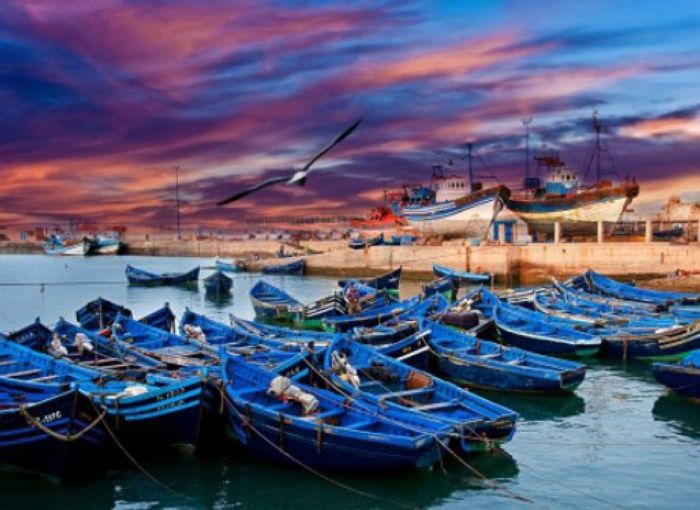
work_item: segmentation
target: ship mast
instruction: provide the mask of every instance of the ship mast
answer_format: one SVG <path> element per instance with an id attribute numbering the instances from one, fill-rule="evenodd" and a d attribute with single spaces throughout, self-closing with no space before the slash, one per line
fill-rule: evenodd
<path id="1" fill-rule="evenodd" d="M 473 177 L 472 151 L 473 146 L 471 142 L 467 144 L 468 154 L 468 159 L 469 185 L 469 189 L 473 189 L 474 182 Z"/>
<path id="2" fill-rule="evenodd" d="M 530 175 L 530 166 L 529 145 L 530 131 L 529 126 L 532 121 L 532 117 L 524 117 L 520 120 L 525 128 L 525 180 L 526 186 Z"/>
<path id="3" fill-rule="evenodd" d="M 595 131 L 596 135 L 596 144 L 595 148 L 596 154 L 596 183 L 599 183 L 601 180 L 601 162 L 600 158 L 601 154 L 601 147 L 600 138 L 602 126 L 598 118 L 598 114 L 597 110 L 594 110 L 593 115 L 593 127 Z"/>

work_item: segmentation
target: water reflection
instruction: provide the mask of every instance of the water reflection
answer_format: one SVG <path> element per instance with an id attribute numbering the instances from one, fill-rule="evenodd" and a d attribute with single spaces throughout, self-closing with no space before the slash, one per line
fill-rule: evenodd
<path id="1" fill-rule="evenodd" d="M 233 301 L 233 296 L 231 292 L 220 293 L 218 292 L 205 292 L 205 298 L 215 307 L 219 309 L 225 308 L 231 305 Z"/>
<path id="2" fill-rule="evenodd" d="M 245 508 L 322 509 L 337 507 L 339 502 L 351 502 L 352 508 L 367 509 L 387 506 L 391 502 L 422 508 L 434 506 L 457 492 L 495 490 L 494 486 L 507 486 L 519 473 L 515 460 L 506 453 L 480 454 L 465 460 L 490 481 L 484 481 L 456 461 L 445 461 L 443 468 L 437 467 L 432 471 L 410 471 L 402 473 L 363 475 L 330 475 L 333 480 L 363 492 L 374 495 L 374 499 L 350 492 L 316 476 L 296 469 L 277 466 L 258 461 L 234 446 L 227 444 L 225 454 L 204 458 L 175 450 L 143 463 L 146 469 L 173 490 L 161 489 L 135 469 L 114 470 L 89 484 L 62 486 L 48 481 L 24 480 L 23 475 L 3 473 L 0 483 L 5 508 L 51 506 L 71 508 L 108 508 L 113 507 L 148 508 L 152 507 L 205 508 L 241 506 Z M 29 482 L 38 490 L 26 491 Z"/>
<path id="3" fill-rule="evenodd" d="M 586 405 L 585 399 L 576 394 L 550 394 L 544 395 L 532 394 L 505 393 L 481 391 L 479 393 L 486 398 L 518 412 L 522 419 L 530 421 L 537 421 L 568 417 L 584 413 Z"/>
<path id="4" fill-rule="evenodd" d="M 700 401 L 675 394 L 669 393 L 658 398 L 654 404 L 652 413 L 655 420 L 665 422 L 672 431 L 692 439 L 700 439 Z"/>

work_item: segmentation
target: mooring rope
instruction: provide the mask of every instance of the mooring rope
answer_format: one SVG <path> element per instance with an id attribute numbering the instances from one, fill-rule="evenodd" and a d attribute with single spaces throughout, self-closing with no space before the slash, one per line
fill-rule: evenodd
<path id="1" fill-rule="evenodd" d="M 173 489 L 158 479 L 141 465 L 119 440 L 106 421 L 103 421 L 105 429 L 116 445 L 129 461 L 145 476 L 156 485 L 178 497 L 189 500 L 193 500 L 193 498 Z M 89 400 L 97 413 L 98 408 L 92 399 Z"/>
<path id="2" fill-rule="evenodd" d="M 395 425 L 412 431 L 431 435 L 440 446 L 449 454 L 470 471 L 480 478 L 494 490 L 501 490 L 508 496 L 517 500 L 531 503 L 534 502 L 525 497 L 517 494 L 501 484 L 491 480 L 478 470 L 465 461 L 462 457 L 450 448 L 431 430 L 412 427 L 402 422 L 397 421 L 385 416 L 379 416 L 370 409 L 362 406 L 354 397 L 346 392 L 337 384 L 322 373 L 305 357 L 304 362 L 321 378 L 343 396 L 358 405 L 357 410 L 375 418 L 378 417 Z M 483 441 L 488 449 L 499 451 L 501 450 L 493 445 L 487 438 L 481 436 L 472 428 L 468 424 L 464 424 L 473 435 L 468 437 L 471 439 L 477 439 Z M 370 377 L 370 379 L 379 383 L 383 388 L 388 389 L 377 380 Z"/>
<path id="3" fill-rule="evenodd" d="M 261 432 L 244 416 L 240 413 L 228 395 L 224 392 L 224 397 L 230 404 L 229 409 L 233 410 L 246 428 L 251 430 L 262 440 L 289 460 L 316 476 L 335 486 L 347 491 L 367 498 L 386 503 L 402 508 L 417 509 L 417 507 L 392 500 L 355 488 L 337 480 L 315 469 L 292 455 L 269 439 Z"/>
<path id="4" fill-rule="evenodd" d="M 82 430 L 75 434 L 61 434 L 47 427 L 28 412 L 25 405 L 20 405 L 18 409 L 20 413 L 26 420 L 28 424 L 38 429 L 42 432 L 57 440 L 64 442 L 72 442 L 78 440 L 90 431 L 101 422 L 102 422 L 107 413 L 107 409 L 106 408 L 90 423 Z"/>

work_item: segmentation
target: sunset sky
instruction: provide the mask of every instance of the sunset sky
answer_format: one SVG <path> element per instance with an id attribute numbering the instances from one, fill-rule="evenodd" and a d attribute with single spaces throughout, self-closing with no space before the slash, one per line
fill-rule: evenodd
<path id="1" fill-rule="evenodd" d="M 700 201 L 700 5 L 697 1 L 477 2 L 320 2 L 254 1 L 4 0 L 0 16 L 0 225 L 29 225 L 76 220 L 162 227 L 174 223 L 174 165 L 180 165 L 184 225 L 230 227 L 257 216 L 357 215 L 380 203 L 383 188 L 429 179 L 431 165 L 470 140 L 482 160 L 503 182 L 517 188 L 524 161 L 522 116 L 533 116 L 531 146 L 557 149 L 570 165 L 584 174 L 592 139 L 591 114 L 595 108 L 608 127 L 606 141 L 619 176 L 635 175 L 642 187 L 634 209 L 651 212 L 671 194 Z M 359 129 L 318 167 L 305 188 L 279 186 L 222 209 L 213 204 L 243 186 L 304 164 L 305 160 L 357 117 L 365 118 Z M 465 164 L 455 157 L 454 171 L 465 171 Z"/>

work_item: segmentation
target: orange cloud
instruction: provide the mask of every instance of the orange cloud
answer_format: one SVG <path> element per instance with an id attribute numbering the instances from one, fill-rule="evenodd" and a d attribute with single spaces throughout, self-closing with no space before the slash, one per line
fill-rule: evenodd
<path id="1" fill-rule="evenodd" d="M 700 137 L 700 120 L 697 116 L 692 118 L 682 117 L 668 117 L 656 119 L 641 120 L 627 126 L 624 126 L 620 131 L 622 135 L 634 138 L 667 137 L 685 138 L 687 139 Z"/>
<path id="2" fill-rule="evenodd" d="M 515 45 L 516 38 L 508 33 L 477 40 L 470 40 L 459 45 L 405 56 L 392 61 L 362 65 L 356 70 L 358 76 L 354 81 L 355 86 L 363 87 L 384 87 L 392 84 L 435 77 L 449 78 L 462 77 L 495 64 L 513 60 L 538 52 L 545 51 L 546 47 L 524 47 Z M 351 71 L 347 76 L 353 76 Z"/>

